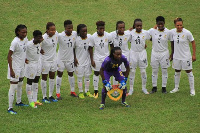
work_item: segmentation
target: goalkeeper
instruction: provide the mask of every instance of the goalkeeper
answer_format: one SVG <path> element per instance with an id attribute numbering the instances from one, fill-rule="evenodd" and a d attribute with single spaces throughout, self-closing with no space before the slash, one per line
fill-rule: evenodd
<path id="1" fill-rule="evenodd" d="M 122 51 L 120 47 L 114 47 L 111 51 L 109 56 L 107 57 L 106 57 L 101 66 L 100 72 L 101 78 L 102 76 L 102 81 L 104 85 L 102 91 L 102 101 L 100 105 L 99 109 L 104 109 L 105 105 L 105 101 L 107 93 L 107 91 L 108 91 L 112 89 L 112 87 L 109 81 L 111 76 L 114 76 L 115 78 L 119 83 L 119 88 L 122 89 L 123 89 L 122 101 L 122 105 L 126 107 L 130 107 L 125 101 L 127 89 L 126 87 L 126 83 L 129 73 L 130 69 L 128 60 L 127 59 L 123 54 L 122 56 Z M 119 67 L 123 62 L 126 68 L 125 75 L 124 75 Z"/>

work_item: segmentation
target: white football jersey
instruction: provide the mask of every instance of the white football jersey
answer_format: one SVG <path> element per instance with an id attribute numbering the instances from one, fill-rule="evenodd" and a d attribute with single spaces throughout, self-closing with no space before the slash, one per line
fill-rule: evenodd
<path id="1" fill-rule="evenodd" d="M 89 46 L 94 47 L 94 54 L 93 52 L 94 56 L 93 54 L 94 61 L 104 61 L 104 60 L 109 54 L 109 44 L 113 43 L 112 42 L 112 38 L 110 34 L 104 31 L 104 36 L 98 36 L 97 32 L 94 33 L 91 38 L 91 42 L 90 42 Z"/>
<path id="2" fill-rule="evenodd" d="M 32 40 L 27 43 L 26 58 L 29 62 L 38 62 L 40 57 L 41 44 L 40 43 L 36 44 L 33 43 L 33 40 Z"/>
<path id="3" fill-rule="evenodd" d="M 150 35 L 149 34 L 147 31 L 142 29 L 143 30 L 139 33 L 138 34 L 134 28 L 131 32 L 130 30 L 131 37 L 131 41 L 130 39 L 131 45 L 131 50 L 135 52 L 140 52 L 144 50 L 145 48 L 145 44 L 146 40 L 149 40 L 150 39 Z"/>
<path id="4" fill-rule="evenodd" d="M 77 36 L 75 43 L 75 51 L 76 57 L 78 61 L 79 64 L 77 65 L 81 66 L 85 66 L 91 63 L 90 57 L 88 49 L 91 37 L 91 35 L 89 34 L 87 34 L 87 38 L 85 39 L 83 39 L 79 36 Z"/>
<path id="5" fill-rule="evenodd" d="M 59 33 L 58 38 L 59 47 L 58 54 L 58 59 L 62 61 L 67 61 L 71 62 L 74 61 L 74 54 L 73 52 L 75 40 L 77 35 L 76 31 L 72 31 L 72 34 L 69 36 L 66 35 L 65 31 L 61 32 L 63 33 Z"/>
<path id="6" fill-rule="evenodd" d="M 148 31 L 149 33 L 152 38 L 152 50 L 156 52 L 160 52 L 167 51 L 168 49 L 168 41 L 172 40 L 170 38 L 170 29 L 169 31 L 166 27 L 163 31 L 161 31 L 157 29 L 152 28 Z"/>
<path id="7" fill-rule="evenodd" d="M 45 54 L 41 55 L 41 60 L 47 62 L 51 62 L 56 60 L 56 52 L 58 40 L 58 34 L 57 32 L 51 37 L 49 37 L 49 34 L 48 36 L 46 32 L 43 36 L 44 41 L 43 39 L 41 47 L 43 49 L 44 53 Z"/>
<path id="8" fill-rule="evenodd" d="M 129 54 L 128 42 L 130 41 L 131 36 L 129 31 L 125 31 L 124 34 L 125 35 L 119 35 L 115 32 L 117 31 L 114 31 L 110 33 L 112 37 L 113 41 L 114 48 L 115 47 L 120 47 L 122 51 L 122 54 L 126 56 L 126 58 Z"/>
<path id="9" fill-rule="evenodd" d="M 28 41 L 27 37 L 22 40 L 20 38 L 16 37 L 15 37 L 11 43 L 10 50 L 14 52 L 13 53 L 11 57 L 12 57 L 12 65 L 13 69 L 24 68 L 25 63 L 26 49 L 26 48 Z"/>
<path id="10" fill-rule="evenodd" d="M 171 32 L 171 41 L 174 41 L 174 52 L 173 57 L 174 59 L 183 60 L 191 59 L 192 58 L 189 44 L 190 42 L 194 41 L 194 40 L 193 36 L 191 32 L 184 28 L 183 28 L 182 32 L 177 32 L 177 31 L 176 27 L 175 29 L 172 29 Z"/>

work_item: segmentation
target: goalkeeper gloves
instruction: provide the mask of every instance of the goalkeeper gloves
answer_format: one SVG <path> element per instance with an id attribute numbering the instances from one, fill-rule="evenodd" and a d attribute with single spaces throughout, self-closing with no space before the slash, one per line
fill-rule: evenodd
<path id="1" fill-rule="evenodd" d="M 110 91 L 112 88 L 111 84 L 106 80 L 103 80 L 103 83 L 107 91 Z"/>
<path id="2" fill-rule="evenodd" d="M 125 79 L 121 81 L 120 80 L 119 87 L 121 89 L 125 89 L 126 85 L 126 83 Z"/>

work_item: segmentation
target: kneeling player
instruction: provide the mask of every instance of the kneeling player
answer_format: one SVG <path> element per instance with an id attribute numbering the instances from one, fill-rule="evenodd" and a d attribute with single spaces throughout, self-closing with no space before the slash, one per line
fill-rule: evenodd
<path id="1" fill-rule="evenodd" d="M 131 107 L 125 101 L 127 88 L 126 87 L 126 83 L 130 70 L 129 63 L 127 59 L 123 54 L 122 56 L 122 51 L 120 47 L 114 47 L 111 51 L 111 52 L 109 56 L 105 58 L 104 62 L 102 64 L 100 71 L 100 75 L 101 75 L 104 86 L 102 90 L 102 101 L 100 105 L 99 109 L 104 109 L 105 105 L 105 100 L 107 93 L 111 88 L 112 90 L 111 84 L 109 82 L 111 76 L 114 76 L 115 78 L 120 84 L 119 88 L 122 89 L 123 89 L 122 101 L 122 105 L 126 107 Z M 123 62 L 126 68 L 125 75 L 124 75 L 119 67 Z"/>
<path id="2" fill-rule="evenodd" d="M 25 76 L 27 79 L 26 89 L 27 95 L 29 101 L 29 105 L 34 108 L 37 108 L 36 104 L 37 105 L 41 105 L 43 104 L 38 101 L 37 100 L 38 88 L 38 84 L 41 72 L 41 67 L 39 58 L 40 56 L 40 52 L 41 48 L 40 43 L 43 41 L 42 32 L 38 30 L 35 30 L 33 33 L 33 35 L 34 39 L 28 42 L 27 46 L 26 57 L 25 72 Z"/>

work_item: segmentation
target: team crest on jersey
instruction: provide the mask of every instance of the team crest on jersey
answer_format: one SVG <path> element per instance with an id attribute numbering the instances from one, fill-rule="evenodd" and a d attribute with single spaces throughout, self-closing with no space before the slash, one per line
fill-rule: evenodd
<path id="1" fill-rule="evenodd" d="M 182 38 L 184 38 L 184 35 L 182 35 Z"/>
<path id="2" fill-rule="evenodd" d="M 106 38 L 105 41 L 106 42 L 109 40 Z"/>
<path id="3" fill-rule="evenodd" d="M 168 35 L 164 35 L 164 38 L 168 37 L 166 36 Z"/>
<path id="4" fill-rule="evenodd" d="M 112 68 L 117 68 L 118 66 L 118 64 L 114 64 L 113 63 Z"/>
<path id="5" fill-rule="evenodd" d="M 125 38 L 124 41 L 127 41 L 127 38 Z"/>
<path id="6" fill-rule="evenodd" d="M 144 36 L 141 38 L 144 39 L 146 37 Z"/>

